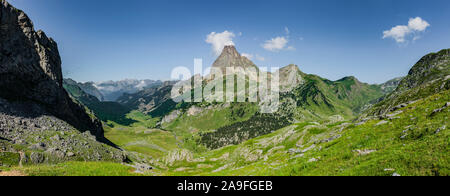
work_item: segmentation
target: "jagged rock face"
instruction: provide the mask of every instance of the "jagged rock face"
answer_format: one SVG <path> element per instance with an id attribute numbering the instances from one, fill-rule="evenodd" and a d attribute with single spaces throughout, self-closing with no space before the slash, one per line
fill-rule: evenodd
<path id="1" fill-rule="evenodd" d="M 239 54 L 236 49 L 235 46 L 225 46 L 221 54 L 214 63 L 212 67 L 215 68 L 221 68 L 223 73 L 227 66 L 228 67 L 233 67 L 252 68 L 257 68 L 257 66 L 251 61 L 247 58 Z M 226 73 L 229 74 L 231 73 Z"/>
<path id="2" fill-rule="evenodd" d="M 282 68 L 278 70 L 279 75 L 279 79 L 280 89 L 281 92 L 287 92 L 291 91 L 291 90 L 304 82 L 302 75 L 304 75 L 299 69 L 297 65 L 292 64 Z"/>
<path id="3" fill-rule="evenodd" d="M 35 32 L 32 23 L 24 12 L 18 10 L 10 5 L 5 1 L 1 0 L 1 5 L 1 34 L 0 34 L 2 42 L 2 54 L 8 57 L 17 57 L 15 58 L 2 58 L 2 64 L 9 63 L 24 69 L 26 68 L 31 69 L 34 64 L 38 63 L 47 76 L 61 84 L 62 80 L 61 67 L 60 68 L 61 60 L 58 53 L 57 46 L 55 42 L 47 37 L 44 32 L 41 31 Z M 35 77 L 40 77 L 37 73 Z"/>
<path id="4" fill-rule="evenodd" d="M 74 103 L 63 88 L 62 81 L 61 61 L 56 42 L 46 36 L 44 32 L 40 31 L 34 31 L 33 24 L 26 14 L 22 11 L 15 8 L 4 0 L 0 0 L 0 97 L 13 101 L 23 101 L 32 102 L 42 106 L 55 116 L 67 122 L 76 128 L 81 131 L 89 131 L 99 139 L 103 139 L 103 130 L 100 122 L 96 119 L 92 119 L 80 105 Z"/>

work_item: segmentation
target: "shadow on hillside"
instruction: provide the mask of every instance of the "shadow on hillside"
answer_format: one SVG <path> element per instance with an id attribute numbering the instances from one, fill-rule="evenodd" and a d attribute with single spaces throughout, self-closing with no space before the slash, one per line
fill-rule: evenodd
<path id="1" fill-rule="evenodd" d="M 45 127 L 51 127 L 56 128 L 61 126 L 65 128 L 68 124 L 81 132 L 89 131 L 93 135 L 97 138 L 95 139 L 100 142 L 115 148 L 120 149 L 118 146 L 103 136 L 103 131 L 84 129 L 83 127 L 56 116 L 51 112 L 48 111 L 43 105 L 36 103 L 32 101 L 18 100 L 9 100 L 0 98 L 0 114 L 6 116 L 2 116 L 4 121 L 15 122 L 8 125 L 19 128 L 24 126 Z M 40 117 L 45 117 L 50 116 L 54 117 L 59 120 L 44 120 Z M 11 141 L 10 139 L 1 137 L 0 136 L 0 140 Z M 23 124 L 24 119 L 28 124 Z"/>
<path id="2" fill-rule="evenodd" d="M 104 122 L 112 121 L 121 125 L 128 126 L 129 126 L 134 123 L 138 122 L 138 121 L 131 119 L 127 117 L 127 114 L 131 112 L 132 110 L 118 103 L 114 102 L 97 102 L 99 103 L 95 103 L 87 105 L 87 107 L 95 113 L 98 118 Z"/>

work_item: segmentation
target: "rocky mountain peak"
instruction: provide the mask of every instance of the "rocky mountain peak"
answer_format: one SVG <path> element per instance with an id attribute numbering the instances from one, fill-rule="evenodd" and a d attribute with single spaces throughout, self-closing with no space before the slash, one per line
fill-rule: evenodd
<path id="1" fill-rule="evenodd" d="M 236 50 L 235 46 L 229 45 L 230 46 L 225 46 L 220 56 L 217 58 L 212 67 L 216 68 L 220 68 L 224 70 L 225 70 L 226 67 L 238 67 L 247 68 L 252 67 L 257 68 L 257 66 L 251 61 L 247 58 L 243 56 Z"/>
<path id="2" fill-rule="evenodd" d="M 302 78 L 304 74 L 301 72 L 298 66 L 294 64 L 290 64 L 290 65 L 284 67 L 280 69 L 279 68 L 280 87 L 282 92 L 287 92 L 291 90 L 300 84 L 303 83 L 303 78 Z"/>
<path id="3" fill-rule="evenodd" d="M 230 56 L 239 57 L 241 56 L 234 45 L 229 45 L 225 46 L 221 54 L 221 56 L 226 56 L 224 55 Z"/>
<path id="4" fill-rule="evenodd" d="M 294 64 L 289 64 L 291 65 L 288 65 L 284 67 L 280 68 L 280 72 L 282 73 L 286 73 L 295 72 L 299 73 L 301 72 L 298 66 Z"/>

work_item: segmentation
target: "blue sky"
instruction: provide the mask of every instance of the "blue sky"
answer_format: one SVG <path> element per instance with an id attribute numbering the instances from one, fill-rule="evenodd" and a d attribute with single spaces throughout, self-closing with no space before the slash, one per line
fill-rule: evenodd
<path id="1" fill-rule="evenodd" d="M 220 36 L 207 43 L 207 36 L 215 32 L 235 44 L 239 52 L 252 55 L 252 59 L 258 66 L 284 66 L 292 63 L 298 65 L 303 72 L 319 75 L 334 81 L 345 76 L 355 76 L 363 82 L 374 83 L 381 83 L 395 77 L 406 75 L 410 68 L 425 54 L 450 47 L 450 0 L 308 0 L 278 1 L 248 0 L 244 1 L 226 0 L 190 0 L 127 0 L 8 0 L 11 4 L 25 11 L 33 21 L 36 29 L 41 29 L 58 42 L 63 62 L 64 75 L 79 81 L 94 81 L 117 80 L 129 78 L 144 79 L 169 79 L 171 70 L 178 66 L 193 67 L 194 58 L 203 58 L 204 66 L 210 66 L 216 57 L 211 43 L 223 41 Z M 416 25 L 410 25 L 410 19 L 418 19 Z"/>

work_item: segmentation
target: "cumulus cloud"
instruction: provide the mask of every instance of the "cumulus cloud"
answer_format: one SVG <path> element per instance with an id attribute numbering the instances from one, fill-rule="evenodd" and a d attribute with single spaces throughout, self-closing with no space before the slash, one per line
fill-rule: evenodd
<path id="1" fill-rule="evenodd" d="M 265 49 L 269 51 L 276 52 L 283 50 L 287 50 L 291 51 L 296 49 L 292 46 L 288 46 L 291 31 L 290 30 L 288 27 L 285 27 L 284 30 L 286 35 L 284 36 L 279 36 L 266 41 L 265 42 L 262 46 Z"/>
<path id="2" fill-rule="evenodd" d="M 419 17 L 415 17 L 417 18 L 412 18 L 409 20 L 408 27 L 413 30 L 416 31 L 424 31 L 431 25 L 428 22 Z"/>
<path id="3" fill-rule="evenodd" d="M 400 25 L 394 27 L 390 30 L 384 31 L 384 34 L 383 39 L 388 38 L 392 38 L 396 40 L 396 42 L 401 43 L 405 42 L 406 41 L 405 39 L 407 35 L 411 33 L 411 31 L 408 26 Z"/>
<path id="4" fill-rule="evenodd" d="M 249 59 L 250 60 L 265 61 L 265 58 L 257 54 L 255 55 L 246 53 L 242 53 L 241 55 Z"/>
<path id="5" fill-rule="evenodd" d="M 284 37 L 278 37 L 274 38 L 270 39 L 272 40 L 268 40 L 263 44 L 263 48 L 269 51 L 275 51 L 273 52 L 279 51 L 285 48 L 288 43 L 288 40 Z"/>
<path id="6" fill-rule="evenodd" d="M 383 39 L 390 38 L 394 39 L 397 43 L 405 43 L 407 40 L 412 35 L 414 41 L 420 38 L 421 36 L 416 34 L 418 34 L 425 31 L 430 25 L 428 22 L 419 17 L 415 17 L 417 18 L 410 18 L 408 24 L 409 25 L 398 25 L 390 29 L 383 32 Z"/>
<path id="7" fill-rule="evenodd" d="M 259 55 L 256 55 L 255 59 L 259 61 L 265 61 L 265 58 Z"/>
<path id="8" fill-rule="evenodd" d="M 249 59 L 250 60 L 252 60 L 254 56 L 251 54 L 246 53 L 242 53 L 241 55 Z"/>
<path id="9" fill-rule="evenodd" d="M 221 33 L 212 32 L 208 35 L 207 36 L 206 42 L 212 45 L 212 49 L 216 56 L 220 55 L 224 47 L 225 46 L 230 45 L 234 45 L 233 39 L 235 36 L 235 34 L 231 32 L 227 31 L 225 31 Z"/>

